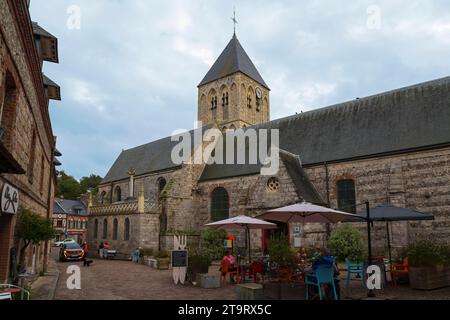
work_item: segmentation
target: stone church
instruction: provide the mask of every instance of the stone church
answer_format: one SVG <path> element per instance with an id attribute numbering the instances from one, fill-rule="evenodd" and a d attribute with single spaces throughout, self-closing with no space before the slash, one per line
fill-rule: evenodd
<path id="1" fill-rule="evenodd" d="M 100 242 L 109 242 L 111 247 L 127 254 L 138 247 L 166 250 L 172 249 L 173 234 L 186 233 L 194 242 L 206 223 L 242 214 L 254 216 L 269 209 L 304 201 L 323 205 L 353 213 L 364 210 L 364 201 L 370 201 L 371 206 L 388 203 L 434 214 L 435 221 L 416 223 L 401 222 L 392 224 L 393 246 L 403 246 L 419 235 L 433 234 L 448 241 L 450 234 L 450 77 L 419 84 L 271 121 L 270 116 L 270 89 L 245 51 L 235 35 L 198 86 L 198 118 L 204 125 L 222 130 L 245 129 L 280 129 L 280 165 L 277 175 L 265 176 L 260 174 L 260 165 L 244 164 L 173 164 L 170 154 L 176 143 L 169 137 L 124 151 L 118 157 L 100 185 L 98 197 L 90 206 L 89 231 L 88 237 L 91 248 L 97 247 Z M 315 225 L 280 225 L 278 231 L 288 236 L 293 246 L 323 244 L 331 226 Z M 272 232 L 253 231 L 252 237 L 253 247 L 265 249 Z M 374 246 L 380 251 L 384 250 L 385 225 L 375 225 Z M 293 241 L 300 236 L 301 242 Z"/>

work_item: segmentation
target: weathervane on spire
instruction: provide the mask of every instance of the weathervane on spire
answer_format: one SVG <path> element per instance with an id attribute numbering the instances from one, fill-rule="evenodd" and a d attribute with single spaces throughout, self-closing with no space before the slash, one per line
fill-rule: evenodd
<path id="1" fill-rule="evenodd" d="M 234 24 L 234 36 L 236 33 L 236 24 L 238 24 L 238 20 L 237 22 L 236 17 L 235 7 L 234 10 L 234 14 L 233 18 L 231 18 Z"/>

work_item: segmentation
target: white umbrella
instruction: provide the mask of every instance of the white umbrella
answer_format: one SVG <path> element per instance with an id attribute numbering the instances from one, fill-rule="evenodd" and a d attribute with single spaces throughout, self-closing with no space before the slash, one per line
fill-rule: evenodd
<path id="1" fill-rule="evenodd" d="M 204 226 L 220 229 L 246 229 L 246 239 L 248 239 L 249 260 L 251 260 L 250 245 L 250 229 L 276 229 L 277 225 L 276 224 L 246 216 L 239 216 L 220 221 L 207 224 Z"/>
<path id="2" fill-rule="evenodd" d="M 355 218 L 355 215 L 305 202 L 296 204 L 276 209 L 270 210 L 256 218 L 267 220 L 276 221 L 287 223 L 336 223 Z"/>

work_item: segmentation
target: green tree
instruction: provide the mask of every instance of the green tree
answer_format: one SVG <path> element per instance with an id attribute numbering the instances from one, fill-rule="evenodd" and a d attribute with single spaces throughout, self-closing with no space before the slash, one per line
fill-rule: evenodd
<path id="1" fill-rule="evenodd" d="M 67 175 L 64 171 L 60 171 L 57 180 L 57 188 L 56 193 L 57 197 L 63 197 L 67 199 L 77 199 L 80 197 L 81 193 L 81 188 L 79 183 L 73 176 Z"/>
<path id="2" fill-rule="evenodd" d="M 53 224 L 51 219 L 47 219 L 27 209 L 22 208 L 19 213 L 16 225 L 16 233 L 17 237 L 23 240 L 24 244 L 20 249 L 20 260 L 19 264 L 22 266 L 24 265 L 25 253 L 26 248 L 32 243 L 34 244 L 38 244 L 42 241 L 46 241 L 55 238 L 55 232 L 53 228 Z"/>
<path id="3" fill-rule="evenodd" d="M 88 189 L 92 189 L 95 196 L 98 192 L 98 186 L 101 182 L 103 178 L 100 176 L 93 174 L 92 174 L 88 177 L 82 177 L 80 180 L 80 190 L 81 194 L 85 194 L 88 190 Z"/>

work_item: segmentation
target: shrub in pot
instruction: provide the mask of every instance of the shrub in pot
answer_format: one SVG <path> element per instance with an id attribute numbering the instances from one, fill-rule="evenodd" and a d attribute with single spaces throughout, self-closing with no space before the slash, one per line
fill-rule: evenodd
<path id="1" fill-rule="evenodd" d="M 404 255 L 408 257 L 409 265 L 409 273 L 410 287 L 414 289 L 431 290 L 450 286 L 450 248 L 446 245 L 441 244 L 434 240 L 421 240 L 408 246 L 404 252 Z"/>
<path id="2" fill-rule="evenodd" d="M 169 269 L 170 264 L 170 260 L 169 253 L 165 251 L 160 251 L 156 257 L 156 259 L 158 262 L 158 269 L 161 270 L 165 270 Z"/>
<path id="3" fill-rule="evenodd" d="M 330 249 L 333 256 L 339 261 L 344 261 L 346 257 L 353 261 L 357 262 L 362 260 L 366 255 L 366 244 L 363 236 L 359 230 L 348 224 L 342 224 L 335 229 L 332 233 L 328 241 L 328 245 Z"/>
<path id="4" fill-rule="evenodd" d="M 210 264 L 211 264 L 211 260 L 208 256 L 200 254 L 201 253 L 194 253 L 189 256 L 189 263 L 187 272 L 188 278 L 191 282 L 197 281 L 196 280 L 196 275 L 199 274 L 208 273 L 208 269 Z"/>

